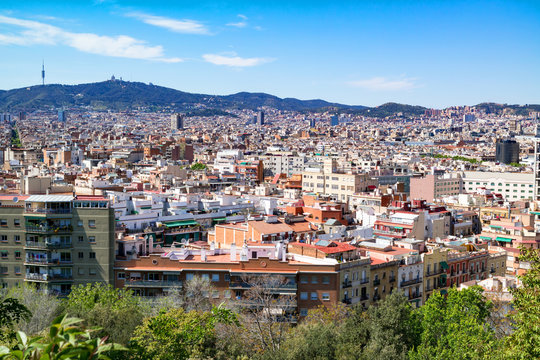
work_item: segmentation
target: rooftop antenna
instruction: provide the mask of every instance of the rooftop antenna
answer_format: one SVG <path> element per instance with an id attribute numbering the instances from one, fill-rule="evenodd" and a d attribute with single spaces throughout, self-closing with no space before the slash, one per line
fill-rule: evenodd
<path id="1" fill-rule="evenodd" d="M 44 61 L 43 59 L 42 62 L 42 69 L 41 73 L 42 81 L 42 85 L 44 85 L 45 76 Z"/>

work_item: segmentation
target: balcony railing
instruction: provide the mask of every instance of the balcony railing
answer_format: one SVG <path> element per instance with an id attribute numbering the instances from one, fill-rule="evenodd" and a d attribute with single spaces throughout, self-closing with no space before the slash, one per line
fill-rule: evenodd
<path id="1" fill-rule="evenodd" d="M 168 280 L 132 280 L 130 281 L 128 280 L 123 284 L 127 287 L 153 287 L 157 288 L 176 287 L 182 287 L 182 281 Z"/>
<path id="2" fill-rule="evenodd" d="M 46 281 L 65 280 L 72 280 L 73 278 L 72 274 L 51 274 L 31 273 L 26 273 L 25 278 L 26 280 L 35 281 Z"/>
<path id="3" fill-rule="evenodd" d="M 389 282 L 391 283 L 395 282 L 396 278 L 395 276 L 393 277 L 389 277 Z"/>
<path id="4" fill-rule="evenodd" d="M 347 304 L 351 304 L 352 300 L 351 298 L 343 298 L 342 301 L 342 303 Z"/>
<path id="5" fill-rule="evenodd" d="M 409 294 L 409 300 L 412 300 L 420 298 L 423 295 L 420 293 L 412 292 L 414 293 Z"/>
<path id="6" fill-rule="evenodd" d="M 377 286 L 380 285 L 380 279 L 374 279 L 373 284 L 373 286 Z"/>
<path id="7" fill-rule="evenodd" d="M 362 278 L 360 281 L 361 284 L 365 284 L 369 283 L 370 279 L 369 281 L 369 278 Z"/>
<path id="8" fill-rule="evenodd" d="M 401 281 L 400 285 L 401 287 L 406 286 L 412 285 L 415 284 L 419 283 L 423 280 L 420 278 L 417 278 L 409 280 Z"/>
<path id="9" fill-rule="evenodd" d="M 352 287 L 352 281 L 348 280 L 346 280 L 342 282 L 342 287 L 345 288 Z"/>
<path id="10" fill-rule="evenodd" d="M 26 226 L 26 230 L 27 232 L 40 233 L 59 233 L 72 232 L 74 228 L 70 225 L 64 226 L 34 226 L 28 225 Z"/>
<path id="11" fill-rule="evenodd" d="M 29 207 L 24 209 L 26 213 L 43 214 L 69 214 L 73 213 L 71 208 L 63 209 L 42 208 L 41 208 L 33 208 Z"/>
<path id="12" fill-rule="evenodd" d="M 367 300 L 369 299 L 369 295 L 367 294 L 363 294 L 362 296 L 361 294 L 360 300 L 363 301 Z"/>
<path id="13" fill-rule="evenodd" d="M 276 284 L 272 286 L 267 286 L 266 288 L 271 290 L 272 291 L 292 291 L 292 290 L 296 291 L 298 287 L 296 283 L 285 283 L 281 284 Z M 251 288 L 254 285 L 244 282 L 232 281 L 229 285 L 229 289 L 233 290 L 237 290 L 244 289 L 246 290 Z"/>
<path id="14" fill-rule="evenodd" d="M 26 241 L 25 247 L 29 248 L 48 249 L 55 249 L 68 248 L 72 247 L 72 242 L 51 242 L 37 241 L 39 242 L 31 241 Z"/>
<path id="15" fill-rule="evenodd" d="M 54 266 L 71 265 L 73 264 L 72 260 L 67 260 L 47 259 L 37 259 L 27 258 L 29 259 L 25 259 L 24 263 L 26 264 L 35 265 L 43 265 Z"/>

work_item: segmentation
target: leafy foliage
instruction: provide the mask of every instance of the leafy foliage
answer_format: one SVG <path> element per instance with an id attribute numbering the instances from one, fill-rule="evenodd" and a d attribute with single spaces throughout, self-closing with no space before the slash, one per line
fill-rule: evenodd
<path id="1" fill-rule="evenodd" d="M 91 330 L 84 330 L 77 326 L 82 320 L 74 318 L 68 318 L 65 314 L 55 319 L 50 327 L 49 332 L 47 337 L 36 337 L 29 339 L 27 335 L 23 332 L 17 332 L 17 344 L 15 348 L 11 350 L 5 346 L 0 348 L 0 360 L 29 360 L 38 359 L 49 360 L 72 359 L 90 360 L 93 359 L 109 359 L 107 353 L 113 351 L 122 351 L 126 349 L 117 344 L 107 343 L 107 338 L 92 337 L 93 333 Z"/>
<path id="2" fill-rule="evenodd" d="M 204 170 L 208 167 L 205 164 L 197 162 L 191 166 L 191 170 L 197 171 Z"/>
<path id="3" fill-rule="evenodd" d="M 65 312 L 71 314 L 84 320 L 87 326 L 97 326 L 101 328 L 99 332 L 100 336 L 110 336 L 113 341 L 123 344 L 127 344 L 135 328 L 142 322 L 145 312 L 144 308 L 138 297 L 133 296 L 131 291 L 123 289 L 116 289 L 111 286 L 100 283 L 92 283 L 94 284 L 81 285 L 73 288 L 65 303 Z"/>
<path id="4" fill-rule="evenodd" d="M 523 286 L 511 290 L 514 298 L 513 305 L 516 311 L 511 315 L 514 325 L 514 332 L 510 336 L 507 343 L 511 359 L 536 359 L 540 358 L 540 255 L 538 251 L 533 249 L 521 248 L 520 262 L 530 263 L 530 269 L 524 274 L 519 277 Z"/>
<path id="5" fill-rule="evenodd" d="M 167 312 L 163 312 L 155 317 L 145 319 L 142 325 L 137 328 L 130 344 L 133 349 L 133 359 L 177 360 L 198 357 L 206 358 L 215 355 L 215 344 L 216 340 L 215 327 L 217 323 L 238 324 L 237 318 L 231 311 L 221 307 L 215 307 L 209 312 L 194 311 L 186 312 L 182 308 L 172 309 Z"/>

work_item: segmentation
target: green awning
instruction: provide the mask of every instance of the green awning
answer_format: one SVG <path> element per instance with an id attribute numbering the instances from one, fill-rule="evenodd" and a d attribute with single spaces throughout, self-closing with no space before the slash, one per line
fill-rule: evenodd
<path id="1" fill-rule="evenodd" d="M 395 229 L 399 229 L 401 230 L 404 228 L 400 226 L 394 226 Z"/>
<path id="2" fill-rule="evenodd" d="M 539 215 L 540 215 L 540 212 L 534 211 L 530 211 L 530 214 Z"/>
<path id="3" fill-rule="evenodd" d="M 44 220 L 44 217 L 34 216 L 32 216 L 24 215 L 25 219 L 28 220 Z"/>
<path id="4" fill-rule="evenodd" d="M 191 220 L 188 220 L 184 221 L 177 221 L 163 224 L 168 228 L 183 226 L 195 225 L 199 225 L 197 221 Z"/>
<path id="5" fill-rule="evenodd" d="M 491 228 L 497 229 L 501 229 L 501 226 L 494 225 L 490 225 Z"/>
<path id="6" fill-rule="evenodd" d="M 222 218 L 215 218 L 212 220 L 216 222 L 221 221 L 226 221 L 226 218 L 224 217 Z"/>
<path id="7" fill-rule="evenodd" d="M 512 239 L 510 238 L 501 237 L 497 237 L 496 239 L 497 241 L 506 242 L 512 242 Z"/>
<path id="8" fill-rule="evenodd" d="M 441 268 L 445 270 L 449 269 L 449 266 L 446 261 L 441 261 L 440 264 Z"/>
<path id="9" fill-rule="evenodd" d="M 481 236 L 478 238 L 485 240 L 492 240 L 492 238 L 490 237 L 485 236 Z"/>

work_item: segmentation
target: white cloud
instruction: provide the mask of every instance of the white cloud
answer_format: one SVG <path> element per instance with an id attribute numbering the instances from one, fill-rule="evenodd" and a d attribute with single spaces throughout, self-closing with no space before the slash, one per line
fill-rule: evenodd
<path id="1" fill-rule="evenodd" d="M 251 67 L 274 61 L 274 59 L 270 58 L 256 58 L 258 57 L 250 58 L 244 58 L 240 57 L 235 54 L 231 56 L 220 55 L 216 54 L 203 54 L 203 59 L 208 62 L 216 65 L 220 65 L 234 67 Z"/>
<path id="2" fill-rule="evenodd" d="M 238 14 L 237 17 L 239 17 L 241 20 L 238 22 L 232 22 L 225 25 L 239 28 L 243 28 L 247 27 L 248 23 L 247 22 L 248 17 L 242 14 Z"/>
<path id="3" fill-rule="evenodd" d="M 159 45 L 153 46 L 147 45 L 145 41 L 139 40 L 126 35 L 112 36 L 99 35 L 90 33 L 75 33 L 64 30 L 58 27 L 39 22 L 4 16 L 0 15 L 0 23 L 11 25 L 25 29 L 16 34 L 0 34 L 0 44 L 29 46 L 30 45 L 64 45 L 69 46 L 83 52 L 107 56 L 149 60 L 165 62 L 179 62 L 183 60 L 179 58 L 168 58 L 164 57 L 163 47 Z"/>
<path id="4" fill-rule="evenodd" d="M 147 24 L 167 29 L 167 30 L 179 33 L 194 34 L 210 34 L 210 33 L 206 26 L 199 22 L 198 21 L 186 19 L 180 20 L 164 17 L 135 12 L 126 14 L 126 16 L 131 17 L 138 19 Z"/>
<path id="5" fill-rule="evenodd" d="M 373 78 L 355 81 L 347 82 L 350 86 L 362 88 L 370 90 L 383 91 L 387 91 L 408 90 L 417 87 L 416 83 L 416 79 L 412 78 L 404 78 L 393 80 L 388 79 L 384 77 L 373 77 Z"/>

